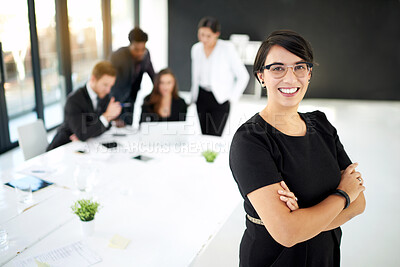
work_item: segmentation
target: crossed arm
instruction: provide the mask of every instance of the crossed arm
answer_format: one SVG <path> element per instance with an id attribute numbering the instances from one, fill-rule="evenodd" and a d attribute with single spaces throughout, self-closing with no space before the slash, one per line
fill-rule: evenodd
<path id="1" fill-rule="evenodd" d="M 366 203 L 363 191 L 361 192 L 358 197 L 351 203 L 347 209 L 341 211 L 335 218 L 327 227 L 324 231 L 328 231 L 336 228 L 342 225 L 356 216 L 360 214 L 364 211 Z M 287 207 L 292 211 L 299 209 L 298 202 L 297 204 L 297 199 L 294 194 L 287 186 L 283 180 L 280 185 L 284 188 L 277 191 L 280 196 L 280 200 L 286 203 Z"/>
<path id="2" fill-rule="evenodd" d="M 363 212 L 365 208 L 365 199 L 362 192 L 366 188 L 359 184 L 356 178 L 361 177 L 360 174 L 354 171 L 355 167 L 347 172 L 347 184 L 342 183 L 353 193 L 349 194 L 352 202 L 348 208 L 344 211 L 345 200 L 342 196 L 331 195 L 313 207 L 307 208 L 299 209 L 294 196 L 286 186 L 279 183 L 266 186 L 258 189 L 252 192 L 247 195 L 250 201 L 263 222 L 268 231 L 275 240 L 283 246 L 290 247 L 296 244 L 310 239 L 322 232 L 335 228 L 343 224 L 355 216 Z M 283 191 L 280 194 L 279 190 Z"/>

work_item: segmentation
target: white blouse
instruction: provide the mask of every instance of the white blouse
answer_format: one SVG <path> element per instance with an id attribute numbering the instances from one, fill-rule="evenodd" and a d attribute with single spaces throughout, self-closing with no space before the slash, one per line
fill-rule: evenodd
<path id="1" fill-rule="evenodd" d="M 246 87 L 249 80 L 249 74 L 247 70 L 238 55 L 233 44 L 228 41 L 221 40 L 217 40 L 217 43 L 209 57 L 206 58 L 203 44 L 199 42 L 193 45 L 191 50 L 192 68 L 192 85 L 191 89 L 192 97 L 192 102 L 196 102 L 198 96 L 199 86 L 208 87 L 214 95 L 218 103 L 222 104 L 226 101 L 236 102 L 241 96 Z"/>
<path id="2" fill-rule="evenodd" d="M 207 91 L 211 91 L 211 83 L 210 79 L 211 75 L 211 69 L 212 61 L 210 57 L 207 58 L 203 49 L 203 55 L 201 55 L 200 59 L 199 59 L 201 63 L 198 65 L 199 69 L 199 85 L 205 89 Z"/>

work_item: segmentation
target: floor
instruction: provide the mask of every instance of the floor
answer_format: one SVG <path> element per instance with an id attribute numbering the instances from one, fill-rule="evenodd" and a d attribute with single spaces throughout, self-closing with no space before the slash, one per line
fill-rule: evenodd
<path id="1" fill-rule="evenodd" d="M 348 222 L 343 226 L 342 253 L 342 266 L 346 267 L 369 266 L 399 266 L 400 258 L 399 248 L 400 230 L 399 224 L 400 218 L 400 206 L 397 202 L 400 185 L 400 102 L 390 101 L 360 101 L 313 99 L 304 99 L 299 109 L 300 112 L 318 109 L 326 113 L 327 117 L 336 128 L 348 154 L 354 162 L 359 162 L 359 170 L 365 179 L 367 207 L 364 213 Z M 205 266 L 238 266 L 238 247 L 244 227 L 243 211 L 240 205 L 221 229 L 209 242 L 200 253 L 198 258 L 193 262 L 192 267 Z M 239 103 L 232 105 L 232 110 L 229 122 L 224 134 L 233 134 L 240 125 L 266 105 L 267 98 L 257 99 L 250 96 L 244 96 Z M 18 147 L 0 156 L 0 174 L 9 169 L 23 162 L 22 153 Z M 49 133 L 49 141 L 54 133 Z"/>

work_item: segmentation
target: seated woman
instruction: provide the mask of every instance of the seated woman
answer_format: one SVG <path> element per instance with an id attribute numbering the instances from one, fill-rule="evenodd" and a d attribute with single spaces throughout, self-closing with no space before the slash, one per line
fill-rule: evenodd
<path id="1" fill-rule="evenodd" d="M 175 76 L 169 68 L 167 68 L 160 71 L 155 78 L 154 87 L 150 95 L 145 97 L 142 107 L 142 112 L 140 122 L 173 121 L 185 121 L 187 110 L 187 104 L 178 94 L 178 88 Z"/>

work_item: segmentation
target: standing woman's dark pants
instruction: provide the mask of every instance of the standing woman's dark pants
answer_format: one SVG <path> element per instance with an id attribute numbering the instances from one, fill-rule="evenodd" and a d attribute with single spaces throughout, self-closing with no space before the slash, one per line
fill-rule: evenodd
<path id="1" fill-rule="evenodd" d="M 219 104 L 216 100 L 212 92 L 208 92 L 200 87 L 197 101 L 196 105 L 200 123 L 202 134 L 208 135 L 221 136 L 228 118 L 230 109 L 230 105 L 229 101 L 224 102 L 223 104 Z"/>

